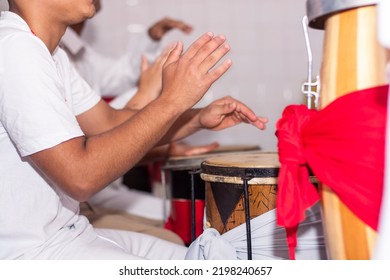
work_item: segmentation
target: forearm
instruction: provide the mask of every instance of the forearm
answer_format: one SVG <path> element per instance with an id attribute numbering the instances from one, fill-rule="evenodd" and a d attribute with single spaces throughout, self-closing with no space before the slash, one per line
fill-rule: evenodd
<path id="1" fill-rule="evenodd" d="M 115 109 L 108 105 L 105 101 L 101 100 L 97 105 L 82 114 L 77 116 L 77 120 L 84 133 L 87 137 L 91 137 L 103 133 L 112 129 L 118 126 L 129 119 L 133 117 L 139 110 L 129 108 Z"/>
<path id="2" fill-rule="evenodd" d="M 115 128 L 94 136 L 87 138 L 80 137 L 67 141 L 47 150 L 42 151 L 31 156 L 32 159 L 39 169 L 58 186 L 75 199 L 80 201 L 87 200 L 89 197 L 102 189 L 129 170 L 143 158 L 147 152 L 153 148 L 176 120 L 182 112 L 178 110 L 178 106 L 168 106 L 163 102 L 154 102 L 131 118 Z"/>
<path id="3" fill-rule="evenodd" d="M 170 144 L 167 144 L 163 145 L 157 146 L 153 148 L 142 158 L 138 164 L 143 164 L 156 161 L 165 160 L 168 158 L 169 158 L 170 148 Z"/>
<path id="4" fill-rule="evenodd" d="M 159 144 L 164 144 L 182 139 L 198 131 L 202 128 L 199 121 L 199 114 L 202 109 L 189 109 L 177 119 L 171 128 L 167 132 L 159 142 Z"/>
<path id="5" fill-rule="evenodd" d="M 125 104 L 124 108 L 130 110 L 139 110 L 151 102 L 156 98 L 154 95 L 152 96 L 146 92 L 139 88 L 138 88 L 133 97 Z"/>

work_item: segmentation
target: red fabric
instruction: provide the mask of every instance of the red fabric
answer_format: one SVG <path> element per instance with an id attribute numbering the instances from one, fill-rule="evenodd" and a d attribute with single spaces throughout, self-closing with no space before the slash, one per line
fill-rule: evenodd
<path id="1" fill-rule="evenodd" d="M 278 179 L 277 210 L 277 218 L 278 224 L 285 227 L 289 246 L 291 259 L 295 258 L 294 253 L 296 245 L 296 234 L 299 223 L 305 218 L 305 210 L 314 204 L 320 198 L 316 189 L 309 181 L 309 167 L 320 182 L 330 187 L 345 205 L 364 222 L 375 230 L 377 229 L 379 212 L 383 188 L 385 135 L 388 85 L 359 91 L 351 93 L 339 98 L 320 111 L 309 110 L 303 105 L 293 105 L 286 107 L 281 118 L 277 124 L 278 149 L 281 166 Z"/>
<path id="2" fill-rule="evenodd" d="M 191 240 L 192 220 L 192 216 L 191 211 L 192 209 L 191 200 L 183 199 L 172 199 L 171 212 L 169 217 L 164 226 L 165 229 L 168 229 L 176 233 L 183 240 L 186 245 L 190 245 L 193 240 Z M 203 231 L 203 222 L 205 202 L 204 200 L 200 200 L 196 199 L 195 202 L 195 237 L 197 238 Z"/>
<path id="3" fill-rule="evenodd" d="M 151 177 L 151 181 L 153 182 L 157 182 L 162 183 L 161 172 L 161 167 L 163 166 L 164 162 L 165 161 L 156 161 L 149 164 L 148 165 L 148 170 Z"/>
<path id="4" fill-rule="evenodd" d="M 108 103 L 109 103 L 116 97 L 112 96 L 103 96 L 102 99 Z"/>

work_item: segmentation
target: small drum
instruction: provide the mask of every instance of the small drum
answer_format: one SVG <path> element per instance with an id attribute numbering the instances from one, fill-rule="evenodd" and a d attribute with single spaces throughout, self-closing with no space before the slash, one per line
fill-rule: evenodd
<path id="1" fill-rule="evenodd" d="M 238 152 L 250 152 L 260 150 L 259 146 L 253 145 L 234 145 L 230 146 L 223 146 L 212 152 L 200 155 L 193 156 L 171 157 L 162 167 L 162 174 L 164 188 L 168 181 L 170 186 L 168 191 L 171 202 L 171 211 L 166 224 L 166 228 L 172 230 L 182 238 L 185 244 L 189 245 L 197 237 L 203 232 L 203 224 L 205 200 L 205 186 L 204 182 L 200 177 L 200 170 L 202 161 L 209 157 L 216 157 L 228 154 L 232 154 Z"/>
<path id="2" fill-rule="evenodd" d="M 206 227 L 211 227 L 217 230 L 222 234 L 246 222 L 246 214 L 251 219 L 267 212 L 276 207 L 277 178 L 280 166 L 277 152 L 252 152 L 250 153 L 239 153 L 217 157 L 209 158 L 202 163 L 202 170 L 201 177 L 206 183 Z M 249 214 L 245 211 L 244 182 L 247 179 L 248 187 L 248 204 Z"/>
<path id="3" fill-rule="evenodd" d="M 323 56 L 321 70 L 321 80 L 320 103 L 322 108 L 337 98 L 350 92 L 386 84 L 385 74 L 386 58 L 385 49 L 378 43 L 376 23 L 376 1 L 370 0 L 307 0 L 307 12 L 311 27 L 325 30 Z M 322 197 L 323 214 L 328 248 L 328 254 L 331 259 L 370 259 L 376 233 L 355 216 L 338 198 L 329 187 L 321 184 L 320 189 Z"/>

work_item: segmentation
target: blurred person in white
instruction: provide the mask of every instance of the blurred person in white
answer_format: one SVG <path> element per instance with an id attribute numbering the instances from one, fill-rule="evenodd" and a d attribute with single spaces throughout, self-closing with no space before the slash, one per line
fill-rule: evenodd
<path id="1" fill-rule="evenodd" d="M 8 4 L 7 0 L 0 0 L 0 11 L 4 11 L 8 10 Z"/>
<path id="2" fill-rule="evenodd" d="M 385 159 L 385 172 L 383 196 L 378 227 L 377 243 L 374 250 L 373 259 L 379 259 L 390 260 L 390 186 L 390 122 L 387 120 L 386 136 Z M 390 17 L 390 2 L 387 0 L 382 0 L 378 2 L 378 37 L 379 41 L 387 50 L 387 57 L 390 58 Z M 390 81 L 390 63 L 388 60 L 387 67 L 387 80 Z M 390 99 L 388 99 L 388 108 L 390 108 Z"/>
<path id="3" fill-rule="evenodd" d="M 141 110 L 126 108 L 117 111 L 103 101 L 79 75 L 69 62 L 66 53 L 57 46 L 67 27 L 92 17 L 96 11 L 92 0 L 8 0 L 10 11 L 1 12 L 0 21 L 0 149 L 2 157 L 0 164 L 0 259 L 183 259 L 187 251 L 185 247 L 144 234 L 126 231 L 93 228 L 86 218 L 79 214 L 79 202 L 85 201 L 122 175 L 140 161 L 153 147 L 181 139 L 202 129 L 217 131 L 248 122 L 258 129 L 264 129 L 267 120 L 258 116 L 243 103 L 230 97 L 224 97 L 203 108 L 191 109 L 217 80 L 230 68 L 232 61 L 223 57 L 231 50 L 224 36 L 215 36 L 210 32 L 203 34 L 185 51 L 182 43 L 178 42 L 173 46 L 163 67 L 162 91 L 160 95 Z"/>
<path id="4" fill-rule="evenodd" d="M 122 100 L 128 100 L 135 94 L 139 79 L 141 70 L 146 70 L 148 64 L 152 62 L 158 57 L 160 42 L 164 35 L 172 29 L 176 29 L 188 34 L 192 31 L 192 27 L 188 24 L 182 21 L 169 18 L 163 18 L 155 23 L 149 28 L 140 41 L 127 53 L 118 58 L 113 58 L 101 53 L 96 50 L 81 37 L 82 33 L 85 27 L 86 21 L 72 25 L 67 29 L 60 43 L 67 53 L 71 61 L 82 76 L 96 92 L 102 96 L 109 97 L 121 96 Z M 101 0 L 96 0 L 94 3 L 98 13 L 101 9 Z"/>
<path id="5" fill-rule="evenodd" d="M 189 34 L 193 29 L 189 25 L 181 21 L 168 18 L 164 18 L 151 26 L 145 35 L 139 48 L 117 59 L 111 58 L 94 50 L 81 36 L 87 20 L 81 22 L 68 27 L 60 42 L 60 46 L 66 51 L 71 62 L 80 74 L 100 96 L 118 96 L 109 104 L 115 108 L 120 109 L 125 106 L 140 109 L 158 96 L 161 91 L 162 67 L 169 53 L 171 47 L 167 47 L 157 58 L 159 42 L 166 33 L 174 28 Z M 164 213 L 169 212 L 170 204 L 159 197 L 154 196 L 153 194 L 138 190 L 138 186 L 133 186 L 143 180 L 138 179 L 132 182 L 132 189 L 122 183 L 121 178 L 90 198 L 87 205 L 82 204 L 81 214 L 87 216 L 92 224 L 97 227 L 123 229 L 151 234 L 178 243 L 182 243 L 181 239 L 174 233 L 161 228 L 165 221 Z M 148 154 L 147 159 L 154 161 L 164 160 L 170 156 L 176 156 L 193 155 L 210 151 L 218 147 L 217 143 L 201 146 L 187 146 L 179 143 L 172 145 L 166 145 L 153 150 Z M 133 168 L 130 172 L 125 174 L 126 178 L 134 179 L 139 175 L 149 171 L 145 160 L 143 164 Z M 97 12 L 101 10 L 101 1 L 97 0 L 94 4 Z M 154 59 L 152 64 L 150 59 Z"/>

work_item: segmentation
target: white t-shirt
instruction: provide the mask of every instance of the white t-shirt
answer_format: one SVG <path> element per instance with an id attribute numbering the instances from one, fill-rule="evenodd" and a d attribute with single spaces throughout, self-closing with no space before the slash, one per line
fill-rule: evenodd
<path id="1" fill-rule="evenodd" d="M 2 12 L 0 18 L 0 259 L 15 259 L 38 253 L 53 242 L 64 242 L 69 238 L 70 227 L 75 236 L 82 234 L 90 226 L 86 218 L 78 215 L 79 203 L 65 194 L 48 179 L 43 177 L 29 162 L 27 156 L 59 144 L 69 139 L 84 135 L 75 117 L 96 105 L 100 98 L 76 72 L 71 66 L 64 51 L 59 48 L 51 55 L 44 43 L 34 35 L 22 18 L 11 12 Z"/>
<path id="2" fill-rule="evenodd" d="M 159 51 L 159 42 L 153 41 L 145 34 L 134 48 L 123 56 L 116 58 L 107 56 L 95 50 L 70 28 L 68 28 L 61 40 L 60 44 L 66 52 L 71 62 L 80 74 L 99 95 L 104 96 L 116 96 L 124 94 L 130 95 L 129 100 L 136 91 L 132 89 L 137 87 L 138 81 L 140 74 L 140 69 L 141 55 L 144 54 L 150 62 L 153 62 L 157 56 Z"/>

